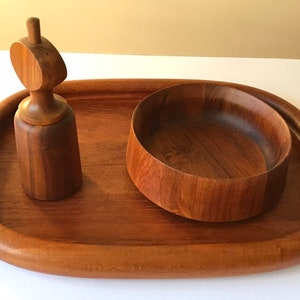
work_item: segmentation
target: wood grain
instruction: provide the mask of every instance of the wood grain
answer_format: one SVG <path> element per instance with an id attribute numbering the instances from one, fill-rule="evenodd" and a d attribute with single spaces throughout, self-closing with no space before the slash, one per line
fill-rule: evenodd
<path id="1" fill-rule="evenodd" d="M 141 278 L 175 278 L 225 276 L 269 271 L 294 265 L 300 262 L 300 196 L 299 183 L 300 161 L 300 142 L 294 133 L 286 186 L 280 202 L 271 210 L 249 220 L 219 224 L 193 221 L 167 212 L 146 199 L 134 186 L 127 174 L 125 162 L 125 155 L 131 117 L 134 108 L 144 97 L 158 89 L 180 83 L 191 82 L 187 80 L 100 80 L 65 82 L 54 91 L 67 99 L 77 115 L 78 136 L 82 159 L 83 177 L 83 187 L 75 194 L 63 200 L 54 202 L 37 201 L 28 199 L 19 185 L 19 176 L 12 121 L 13 113 L 17 108 L 18 102 L 28 94 L 25 90 L 0 102 L 0 224 L 0 259 L 21 267 L 36 271 L 62 275 L 88 277 Z M 300 133 L 300 111 L 285 101 L 269 93 L 250 87 L 233 85 L 246 90 L 280 108 L 285 116 L 290 116 L 289 121 L 295 133 Z M 218 84 L 231 85 L 227 83 Z"/>
<path id="2" fill-rule="evenodd" d="M 22 186 L 26 194 L 32 198 L 42 200 L 57 200 L 70 195 L 80 188 L 82 181 L 82 177 L 75 118 L 73 111 L 63 98 L 53 93 L 53 88 L 67 77 L 66 67 L 57 49 L 46 39 L 40 35 L 40 23 L 38 18 L 29 18 L 27 22 L 28 36 L 12 44 L 10 51 L 11 60 L 16 73 L 23 84 L 30 92 L 30 96 L 22 100 L 15 115 L 14 122 L 17 151 Z"/>
<path id="3" fill-rule="evenodd" d="M 235 221 L 254 216 L 274 206 L 279 200 L 285 185 L 291 143 L 289 130 L 285 122 L 276 111 L 256 97 L 234 88 L 204 83 L 178 85 L 161 90 L 149 96 L 138 105 L 133 114 L 127 151 L 127 166 L 129 174 L 138 189 L 148 198 L 161 207 L 179 215 L 197 220 L 218 222 Z"/>

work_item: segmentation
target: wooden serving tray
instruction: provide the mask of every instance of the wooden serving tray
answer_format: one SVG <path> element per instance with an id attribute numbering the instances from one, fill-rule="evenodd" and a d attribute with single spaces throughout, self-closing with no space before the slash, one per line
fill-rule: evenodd
<path id="1" fill-rule="evenodd" d="M 300 111 L 280 98 L 266 92 L 253 88 L 236 84 L 218 83 L 239 88 L 257 96 L 277 109 L 288 123 L 293 133 L 293 144 L 286 187 L 280 203 L 273 209 L 261 215 L 244 221 L 227 223 L 208 223 L 189 220 L 172 214 L 158 207 L 140 194 L 131 181 L 126 170 L 125 155 L 131 117 L 134 108 L 141 99 L 157 89 L 176 84 L 196 81 L 186 80 L 122 80 L 90 80 L 65 82 L 55 91 L 66 98 L 76 113 L 77 124 L 83 173 L 83 185 L 80 191 L 68 198 L 55 202 L 46 202 L 28 199 L 20 187 L 12 120 L 19 101 L 27 95 L 26 91 L 20 92 L 0 102 L 0 259 L 20 267 L 42 272 L 62 275 L 88 277 L 144 278 L 197 277 L 226 276 L 274 270 L 294 265 L 300 262 L 300 192 L 299 185 L 300 163 Z"/>

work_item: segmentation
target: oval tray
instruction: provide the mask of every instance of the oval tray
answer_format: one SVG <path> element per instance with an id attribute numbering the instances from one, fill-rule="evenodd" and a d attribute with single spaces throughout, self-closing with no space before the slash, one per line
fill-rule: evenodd
<path id="1" fill-rule="evenodd" d="M 300 111 L 275 95 L 250 87 L 236 84 L 222 83 L 217 84 L 233 86 L 254 94 L 280 112 L 293 132 L 293 144 L 286 187 L 280 203 L 273 209 L 266 213 L 244 221 L 227 223 L 208 223 L 189 220 L 172 214 L 158 207 L 141 195 L 128 177 L 125 162 L 125 155 L 131 117 L 134 108 L 141 99 L 157 89 L 181 83 L 198 82 L 190 80 L 146 80 L 125 79 L 121 80 L 98 80 L 68 81 L 57 87 L 56 92 L 66 98 L 76 113 L 77 124 L 83 172 L 83 187 L 75 195 L 57 202 L 46 202 L 31 200 L 27 198 L 20 187 L 12 121 L 13 115 L 20 100 L 27 96 L 27 91 L 19 92 L 0 102 L 0 259 L 20 267 L 42 272 L 62 275 L 88 277 L 143 278 L 200 277 L 223 276 L 269 271 L 290 266 L 300 262 L 300 192 L 299 185 L 300 163 Z"/>

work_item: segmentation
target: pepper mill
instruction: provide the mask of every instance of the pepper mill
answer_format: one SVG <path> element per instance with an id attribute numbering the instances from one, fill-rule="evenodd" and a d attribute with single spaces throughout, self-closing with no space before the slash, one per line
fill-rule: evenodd
<path id="1" fill-rule="evenodd" d="M 72 194 L 81 186 L 82 176 L 76 126 L 74 113 L 64 98 L 53 93 L 53 88 L 66 78 L 67 72 L 65 64 L 56 48 L 40 34 L 40 23 L 38 18 L 28 18 L 27 23 L 28 38 L 27 36 L 12 44 L 10 51 L 11 62 L 21 82 L 30 91 L 30 96 L 24 99 L 20 104 L 14 118 L 14 123 L 17 153 L 21 180 L 21 184 L 25 192 L 30 198 L 42 200 L 55 200 L 63 198 Z"/>

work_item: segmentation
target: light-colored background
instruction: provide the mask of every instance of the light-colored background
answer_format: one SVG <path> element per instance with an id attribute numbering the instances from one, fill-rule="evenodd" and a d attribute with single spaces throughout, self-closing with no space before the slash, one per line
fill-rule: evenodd
<path id="1" fill-rule="evenodd" d="M 43 35 L 53 42 L 60 51 L 73 52 L 113 53 L 124 54 L 166 55 L 242 57 L 300 58 L 300 0 L 99 0 L 86 0 L 82 1 L 62 0 L 43 1 L 39 0 L 0 0 L 0 49 L 9 49 L 11 43 L 26 34 L 25 21 L 29 16 L 35 16 L 41 18 Z"/>

